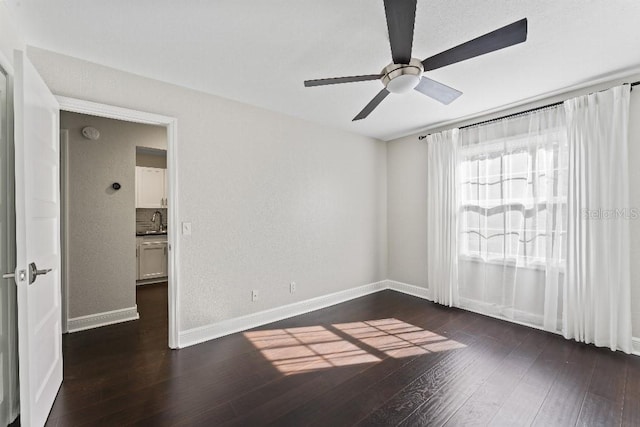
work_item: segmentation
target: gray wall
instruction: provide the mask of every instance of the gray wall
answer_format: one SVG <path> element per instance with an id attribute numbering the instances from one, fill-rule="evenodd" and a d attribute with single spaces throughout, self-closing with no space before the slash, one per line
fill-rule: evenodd
<path id="1" fill-rule="evenodd" d="M 135 276 L 136 272 L 135 241 L 135 179 L 136 145 L 146 145 L 154 141 L 166 141 L 166 130 L 162 127 L 119 121 L 74 113 L 61 112 L 61 129 L 69 130 L 68 159 L 68 238 L 69 258 L 67 298 L 69 318 L 128 308 L 135 306 Z M 96 141 L 85 139 L 80 132 L 84 126 L 91 126 L 100 130 L 100 138 Z M 117 191 L 111 188 L 113 182 L 119 182 L 123 187 Z"/>
<path id="2" fill-rule="evenodd" d="M 636 89 L 632 91 L 630 103 L 629 152 L 630 206 L 635 208 L 640 209 L 640 91 L 640 87 L 636 87 Z M 632 316 L 633 327 L 632 329 L 634 337 L 640 337 L 640 219 L 630 221 L 631 282 Z"/>
<path id="3" fill-rule="evenodd" d="M 418 134 L 388 142 L 388 229 L 389 257 L 388 270 L 390 279 L 422 287 L 428 288 L 426 259 L 427 241 L 426 189 L 427 183 L 427 147 L 425 141 L 418 141 Z M 631 207 L 640 208 L 640 91 L 636 87 L 631 96 L 629 147 L 630 195 Z M 635 336 L 640 337 L 640 261 L 640 220 L 635 220 L 630 222 L 631 240 L 631 275 L 633 330 Z M 623 80 L 619 80 L 539 101 L 533 104 L 518 107 L 519 111 L 576 96 L 584 93 L 606 88 L 618 83 L 640 80 L 640 76 L 633 76 Z M 539 312 L 539 304 L 534 299 L 530 299 L 531 305 L 521 309 Z M 493 116 L 485 116 L 450 126 L 454 127 L 484 120 Z M 509 111 L 493 115 L 509 114 Z M 438 127 L 431 132 L 443 130 Z"/>
<path id="4" fill-rule="evenodd" d="M 427 287 L 427 266 L 426 262 L 427 240 L 427 210 L 426 193 L 427 171 L 427 144 L 423 141 L 418 141 L 417 136 L 388 143 L 388 215 L 388 275 L 390 279 L 417 286 Z"/>
<path id="5" fill-rule="evenodd" d="M 29 48 L 29 56 L 53 92 L 57 94 L 176 117 L 178 121 L 178 184 L 180 221 L 192 221 L 192 236 L 181 236 L 179 267 L 180 330 L 184 330 L 385 279 L 387 275 L 386 206 L 386 143 L 210 95 L 145 78 L 43 50 Z M 260 299 L 252 303 L 249 296 L 252 289 L 260 290 Z M 297 281 L 297 293 L 289 294 L 289 281 Z"/>

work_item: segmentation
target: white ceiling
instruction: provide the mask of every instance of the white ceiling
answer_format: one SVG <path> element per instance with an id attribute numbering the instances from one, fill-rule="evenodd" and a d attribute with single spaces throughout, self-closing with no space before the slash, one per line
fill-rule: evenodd
<path id="1" fill-rule="evenodd" d="M 484 0 L 418 0 L 413 49 L 413 56 L 422 59 L 527 16 L 529 24 L 528 42 L 427 73 L 429 77 L 461 90 L 465 94 L 449 106 L 444 106 L 416 92 L 389 96 L 367 119 L 353 123 L 352 119 L 382 87 L 382 82 L 375 81 L 309 88 L 303 88 L 303 81 L 309 79 L 378 73 L 391 59 L 382 0 L 110 0 L 6 0 L 29 44 L 145 76 L 218 95 L 294 116 L 385 140 L 415 132 L 437 123 L 481 112 L 640 65 L 640 0 Z"/>

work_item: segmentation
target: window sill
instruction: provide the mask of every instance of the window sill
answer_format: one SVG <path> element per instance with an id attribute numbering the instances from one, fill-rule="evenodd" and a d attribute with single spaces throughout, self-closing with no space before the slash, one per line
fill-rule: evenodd
<path id="1" fill-rule="evenodd" d="M 511 267 L 521 269 L 543 271 L 547 270 L 547 265 L 539 262 L 526 265 L 518 264 L 515 259 L 499 260 L 485 260 L 479 257 L 471 255 L 461 254 L 459 256 L 459 260 L 478 263 L 507 267 Z M 564 266 L 558 266 L 559 272 L 564 274 Z"/>

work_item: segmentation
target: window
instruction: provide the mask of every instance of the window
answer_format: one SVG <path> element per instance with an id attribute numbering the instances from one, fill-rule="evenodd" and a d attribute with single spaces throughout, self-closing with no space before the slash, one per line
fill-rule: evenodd
<path id="1" fill-rule="evenodd" d="M 462 256 L 487 262 L 512 263 L 525 266 L 544 265 L 548 259 L 564 260 L 563 237 L 566 229 L 565 225 L 557 226 L 556 221 L 566 224 L 567 203 L 566 192 L 567 157 L 556 131 L 550 130 L 539 134 L 532 140 L 531 135 L 509 138 L 488 143 L 467 145 L 460 150 L 461 159 L 460 176 L 460 252 Z"/>

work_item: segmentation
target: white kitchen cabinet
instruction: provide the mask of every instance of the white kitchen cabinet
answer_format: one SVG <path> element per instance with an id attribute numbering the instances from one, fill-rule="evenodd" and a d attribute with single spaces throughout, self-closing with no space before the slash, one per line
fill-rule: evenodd
<path id="1" fill-rule="evenodd" d="M 167 208 L 167 178 L 166 169 L 145 167 L 136 167 L 136 182 L 135 186 L 136 200 L 136 208 Z"/>
<path id="2" fill-rule="evenodd" d="M 167 249 L 167 244 L 166 240 L 159 241 L 143 239 L 142 243 L 138 244 L 138 280 L 143 280 L 159 278 L 168 276 Z"/>

